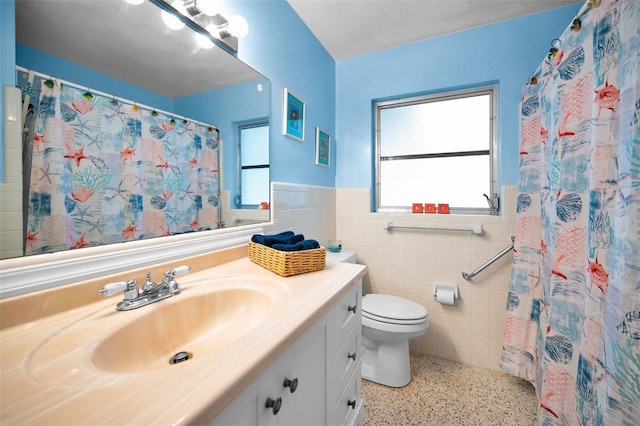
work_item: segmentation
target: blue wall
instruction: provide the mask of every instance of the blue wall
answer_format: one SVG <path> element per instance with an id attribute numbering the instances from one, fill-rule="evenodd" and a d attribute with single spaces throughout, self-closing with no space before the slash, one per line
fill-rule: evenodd
<path id="1" fill-rule="evenodd" d="M 229 14 L 239 14 L 245 17 L 250 27 L 247 37 L 240 40 L 238 57 L 269 79 L 271 83 L 270 173 L 272 181 L 308 184 L 333 187 L 335 183 L 336 147 L 334 127 L 335 119 L 335 62 L 285 0 L 228 2 Z M 284 136 L 282 131 L 283 113 L 283 88 L 288 88 L 305 102 L 306 111 L 305 128 L 305 141 L 301 143 Z M 331 168 L 315 166 L 315 130 L 316 126 L 332 135 L 331 148 Z"/>
<path id="2" fill-rule="evenodd" d="M 372 101 L 377 99 L 471 86 L 496 81 L 499 85 L 499 101 L 500 185 L 517 183 L 518 145 L 518 106 L 521 88 L 546 54 L 553 39 L 563 32 L 579 8 L 579 4 L 411 44 L 396 48 L 335 62 L 285 0 L 249 0 L 240 2 L 229 2 L 227 14 L 241 14 L 249 21 L 250 29 L 247 37 L 240 40 L 238 57 L 271 80 L 271 179 L 275 181 L 338 187 L 371 187 L 373 170 Z M 282 135 L 282 93 L 285 86 L 306 102 L 305 141 L 300 143 Z M 13 16 L 14 0 L 1 0 L 0 7 L 2 49 L 1 78 L 13 85 L 11 42 L 14 38 L 13 25 L 6 25 L 7 15 Z M 315 129 L 316 125 L 331 134 L 331 168 L 315 166 Z"/>
<path id="3" fill-rule="evenodd" d="M 371 187 L 375 170 L 372 162 L 374 149 L 372 101 L 391 97 L 462 88 L 497 82 L 499 86 L 499 185 L 512 185 L 517 183 L 519 132 L 518 111 L 522 88 L 549 50 L 551 41 L 562 33 L 575 16 L 581 5 L 577 4 L 520 18 L 418 42 L 337 62 L 336 98 L 337 187 Z"/>

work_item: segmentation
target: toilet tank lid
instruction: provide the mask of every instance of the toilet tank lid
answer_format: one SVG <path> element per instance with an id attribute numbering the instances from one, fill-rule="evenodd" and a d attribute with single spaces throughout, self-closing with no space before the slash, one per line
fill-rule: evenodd
<path id="1" fill-rule="evenodd" d="M 395 296 L 382 294 L 366 294 L 362 300 L 362 311 L 384 318 L 404 320 L 421 319 L 427 317 L 427 311 L 425 307 L 417 303 L 407 299 Z"/>
<path id="2" fill-rule="evenodd" d="M 329 261 L 348 263 L 355 263 L 356 259 L 356 252 L 352 250 L 342 250 L 339 252 L 334 252 L 326 251 L 326 260 Z"/>

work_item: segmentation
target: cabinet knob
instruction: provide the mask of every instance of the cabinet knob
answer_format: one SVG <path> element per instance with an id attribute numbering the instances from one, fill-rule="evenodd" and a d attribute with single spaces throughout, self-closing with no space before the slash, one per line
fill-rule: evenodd
<path id="1" fill-rule="evenodd" d="M 356 400 L 348 400 L 347 405 L 351 407 L 351 408 L 355 410 L 356 406 Z"/>
<path id="2" fill-rule="evenodd" d="M 357 304 L 353 304 L 355 305 L 349 305 L 348 307 L 348 311 L 350 311 L 354 313 L 355 314 L 357 310 Z"/>
<path id="3" fill-rule="evenodd" d="M 282 398 L 279 397 L 275 400 L 269 397 L 268 396 L 265 404 L 265 408 L 272 408 L 273 415 L 277 415 L 280 410 L 282 403 Z"/>
<path id="4" fill-rule="evenodd" d="M 357 356 L 356 352 L 353 352 L 348 354 L 348 358 L 350 358 L 354 361 L 356 361 L 356 356 Z"/>
<path id="5" fill-rule="evenodd" d="M 291 381 L 289 378 L 285 378 L 283 383 L 283 387 L 288 387 L 290 388 L 290 392 L 293 393 L 296 391 L 298 384 L 298 378 L 293 378 Z"/>

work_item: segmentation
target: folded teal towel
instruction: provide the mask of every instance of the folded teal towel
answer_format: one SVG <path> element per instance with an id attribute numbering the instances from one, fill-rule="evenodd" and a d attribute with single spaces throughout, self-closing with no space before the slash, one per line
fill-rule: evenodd
<path id="1" fill-rule="evenodd" d="M 308 240 L 301 241 L 294 244 L 274 244 L 272 247 L 273 249 L 281 251 L 299 251 L 320 248 L 320 244 L 316 240 L 310 239 Z"/>
<path id="2" fill-rule="evenodd" d="M 304 236 L 301 234 L 296 235 L 291 231 L 286 231 L 281 233 L 273 235 L 264 235 L 256 234 L 252 236 L 251 240 L 256 243 L 271 247 L 275 244 L 291 245 L 300 242 L 304 240 Z"/>

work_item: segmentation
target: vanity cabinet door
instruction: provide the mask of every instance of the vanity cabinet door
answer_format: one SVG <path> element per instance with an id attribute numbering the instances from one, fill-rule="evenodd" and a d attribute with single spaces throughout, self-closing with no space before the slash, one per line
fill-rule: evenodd
<path id="1" fill-rule="evenodd" d="M 282 412 L 282 416 L 279 420 L 278 426 L 287 425 L 298 426 L 303 424 L 307 426 L 317 425 L 322 426 L 326 425 L 326 322 L 323 317 L 322 321 L 317 322 L 305 335 L 294 344 L 291 363 L 282 365 L 281 376 L 290 380 L 297 379 L 297 386 L 292 394 L 292 386 L 283 389 L 283 400 L 288 405 Z"/>
<path id="2" fill-rule="evenodd" d="M 311 426 L 315 425 L 322 426 L 326 424 L 326 321 L 323 316 L 277 360 L 259 379 L 259 392 L 258 400 L 260 405 L 259 426 Z"/>

